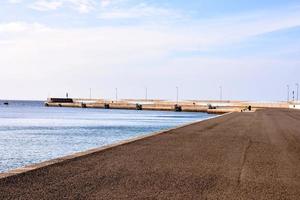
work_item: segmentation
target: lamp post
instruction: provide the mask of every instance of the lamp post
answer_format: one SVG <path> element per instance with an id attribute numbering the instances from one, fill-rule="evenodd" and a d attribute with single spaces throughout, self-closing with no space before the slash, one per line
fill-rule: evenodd
<path id="1" fill-rule="evenodd" d="M 92 99 L 92 89 L 90 87 L 89 92 L 89 99 Z"/>
<path id="2" fill-rule="evenodd" d="M 176 101 L 178 105 L 178 100 L 179 92 L 179 88 L 180 87 L 176 86 Z"/>
<path id="3" fill-rule="evenodd" d="M 148 88 L 146 86 L 145 91 L 145 99 L 147 102 L 148 98 Z"/>
<path id="4" fill-rule="evenodd" d="M 118 100 L 118 88 L 115 88 L 115 93 L 116 103 Z"/>
<path id="5" fill-rule="evenodd" d="M 295 100 L 295 91 L 292 91 L 292 97 L 294 103 Z"/>
<path id="6" fill-rule="evenodd" d="M 220 91 L 220 103 L 222 101 L 223 97 L 222 98 L 223 94 L 223 90 L 222 86 L 219 87 Z"/>
<path id="7" fill-rule="evenodd" d="M 297 98 L 297 101 L 299 101 L 299 83 L 296 83 L 296 89 L 297 87 L 296 92 L 297 97 L 296 95 Z"/>

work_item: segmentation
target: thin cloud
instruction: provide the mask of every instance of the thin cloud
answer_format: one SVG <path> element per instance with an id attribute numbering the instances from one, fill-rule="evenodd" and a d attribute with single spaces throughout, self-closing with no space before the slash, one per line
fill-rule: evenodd
<path id="1" fill-rule="evenodd" d="M 100 3 L 101 7 L 105 7 L 109 6 L 112 2 L 112 0 L 101 0 Z"/>
<path id="2" fill-rule="evenodd" d="M 69 7 L 81 13 L 87 13 L 94 9 L 96 5 L 95 1 L 93 0 L 57 0 L 53 1 L 47 0 L 38 0 L 29 6 L 30 8 L 35 10 L 42 11 L 56 10 L 64 6 Z"/>
<path id="3" fill-rule="evenodd" d="M 142 30 L 151 32 L 152 34 L 153 30 L 163 36 L 170 39 L 164 40 L 169 42 L 167 46 L 169 50 L 173 46 L 175 51 L 205 50 L 209 50 L 212 48 L 217 48 L 224 45 L 241 41 L 246 40 L 251 37 L 265 34 L 276 31 L 300 26 L 300 14 L 299 9 L 286 9 L 288 10 L 271 11 L 263 13 L 254 13 L 250 15 L 240 15 L 199 21 L 198 19 L 188 23 L 166 24 L 162 24 L 156 19 L 157 23 L 122 26 L 102 27 L 101 30 L 113 30 L 114 27 L 116 32 L 120 30 Z M 104 17 L 111 19 L 122 17 L 129 18 L 134 17 L 151 16 L 156 14 L 165 15 L 173 15 L 174 13 L 167 10 L 148 7 L 144 4 L 140 4 L 139 6 L 133 8 L 127 12 L 119 12 L 119 14 L 114 13 L 108 14 Z M 18 22 L 12 22 L 14 23 L 0 24 L 0 30 L 21 30 L 33 26 L 29 24 Z M 100 29 L 96 27 L 85 29 L 76 28 L 67 31 L 72 35 L 71 32 L 84 31 L 90 31 L 92 37 L 94 36 L 93 32 Z M 72 3 L 83 3 L 83 5 L 90 5 L 91 1 L 68 0 L 68 2 L 72 1 Z M 121 38 L 126 37 L 130 40 L 134 39 L 129 35 L 121 36 Z M 145 37 L 144 40 L 148 41 L 150 39 Z M 151 38 L 155 43 L 155 38 Z M 162 43 L 164 41 L 156 40 Z M 86 10 L 85 6 L 82 10 Z M 43 28 L 43 25 L 38 24 Z M 104 37 L 110 37 L 108 35 Z"/>
<path id="4" fill-rule="evenodd" d="M 9 3 L 13 4 L 17 4 L 22 2 L 22 0 L 8 0 Z"/>
<path id="5" fill-rule="evenodd" d="M 152 24 L 137 25 L 104 27 L 100 28 L 95 27 L 86 29 L 75 28 L 73 29 L 65 30 L 66 35 L 81 32 L 87 33 L 87 37 L 91 40 L 99 34 L 99 30 L 103 31 L 103 33 L 108 33 L 104 30 L 109 30 L 109 34 L 101 34 L 103 38 L 115 36 L 111 41 L 133 41 L 127 44 L 129 48 L 135 44 L 135 37 L 132 38 L 131 34 L 126 33 L 127 30 L 134 30 L 142 34 L 139 42 L 146 41 L 150 41 L 154 44 L 159 44 L 164 47 L 166 53 L 170 53 L 170 51 L 191 51 L 198 50 L 205 51 L 221 47 L 228 44 L 236 43 L 240 41 L 246 40 L 251 37 L 266 34 L 271 32 L 300 26 L 300 15 L 297 9 L 293 13 L 289 10 L 286 12 L 267 12 L 263 15 L 254 14 L 250 16 L 235 16 L 210 20 L 196 21 L 184 24 L 183 23 L 167 25 L 158 23 Z M 13 23 L 0 24 L 0 31 L 30 31 L 33 26 L 36 30 L 41 29 L 45 30 L 45 26 L 37 23 L 33 24 L 18 22 L 11 22 Z M 124 16 L 127 17 L 136 17 L 142 15 L 148 16 L 154 14 L 155 10 L 147 8 L 148 13 L 136 12 Z M 154 36 L 158 36 L 158 38 L 152 37 L 150 36 L 155 32 Z M 125 31 L 126 35 L 117 34 Z M 98 45 L 102 46 L 104 45 L 95 43 L 90 45 Z M 171 14 L 168 12 L 162 11 L 163 14 Z M 113 15 L 109 17 L 120 17 Z M 140 51 L 142 49 L 136 49 L 136 51 Z M 60 31 L 64 29 L 56 29 Z M 105 50 L 107 47 L 103 46 Z M 138 9 L 132 9 L 135 11 Z M 145 8 L 144 4 L 142 7 Z"/>
<path id="6" fill-rule="evenodd" d="M 61 1 L 51 1 L 43 0 L 39 0 L 35 2 L 29 7 L 35 10 L 42 11 L 55 10 L 62 6 L 63 4 L 63 2 Z"/>
<path id="7" fill-rule="evenodd" d="M 43 25 L 39 23 L 34 23 L 16 22 L 12 22 L 8 23 L 4 23 L 0 24 L 0 34 L 3 33 L 28 33 L 36 31 L 43 31 L 48 29 L 47 26 Z M 1 36 L 0 38 L 1 40 Z"/>
<path id="8" fill-rule="evenodd" d="M 103 19 L 139 19 L 143 18 L 160 17 L 168 17 L 177 18 L 180 16 L 179 13 L 170 9 L 158 7 L 154 7 L 146 4 L 145 3 L 141 3 L 132 7 L 126 8 L 113 8 L 105 10 L 104 10 L 99 14 L 98 18 Z"/>
<path id="9" fill-rule="evenodd" d="M 68 3 L 76 10 L 81 13 L 87 13 L 94 9 L 95 9 L 96 3 L 94 0 L 64 0 Z"/>

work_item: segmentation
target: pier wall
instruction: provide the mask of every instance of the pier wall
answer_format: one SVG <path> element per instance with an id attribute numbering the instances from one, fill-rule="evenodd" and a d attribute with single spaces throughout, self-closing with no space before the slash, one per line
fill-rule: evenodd
<path id="1" fill-rule="evenodd" d="M 220 114 L 232 112 L 250 111 L 248 108 L 251 107 L 251 111 L 254 111 L 257 109 L 270 108 L 291 108 L 291 102 L 259 102 L 237 101 L 212 101 L 208 100 L 198 101 L 182 101 L 178 102 L 161 100 L 152 100 L 130 99 L 119 100 L 117 101 L 101 99 L 73 99 L 53 98 L 49 98 L 45 103 L 46 106 L 61 107 L 70 107 L 87 108 L 110 109 L 119 109 L 142 110 L 172 111 L 195 112 L 204 112 L 216 114 Z M 61 99 L 61 102 L 58 100 Z"/>

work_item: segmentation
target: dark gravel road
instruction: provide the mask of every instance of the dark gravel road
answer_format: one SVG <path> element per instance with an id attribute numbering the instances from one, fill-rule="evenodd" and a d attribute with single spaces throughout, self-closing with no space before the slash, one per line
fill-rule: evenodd
<path id="1" fill-rule="evenodd" d="M 0 199 L 121 199 L 268 199 L 272 200 L 281 199 L 300 199 L 300 111 L 284 110 L 260 110 L 254 113 L 236 113 L 215 119 L 198 123 L 187 127 L 181 128 L 156 136 L 100 152 L 33 171 L 17 176 L 0 179 Z"/>

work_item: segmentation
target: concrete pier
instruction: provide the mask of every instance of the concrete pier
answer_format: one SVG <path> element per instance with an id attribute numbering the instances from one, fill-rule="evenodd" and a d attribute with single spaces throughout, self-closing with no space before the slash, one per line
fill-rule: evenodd
<path id="1" fill-rule="evenodd" d="M 258 102 L 236 101 L 213 101 L 209 100 L 203 101 L 182 101 L 178 102 L 161 100 L 152 100 L 130 99 L 119 100 L 117 101 L 101 99 L 76 99 L 54 98 L 49 98 L 45 103 L 46 106 L 64 107 L 93 108 L 106 109 L 120 109 L 143 110 L 152 110 L 167 111 L 200 112 L 204 112 L 216 114 L 221 114 L 225 113 L 234 112 L 249 111 L 248 107 L 251 107 L 251 111 L 258 109 L 265 108 L 287 108 L 292 107 L 293 104 L 286 102 Z"/>

